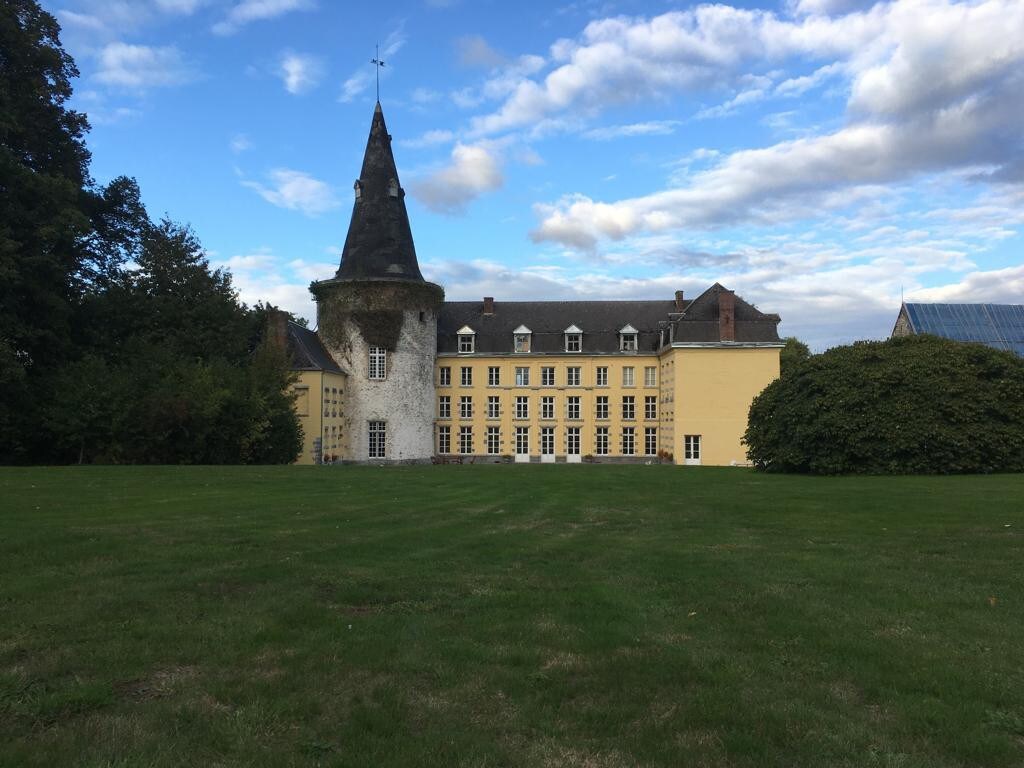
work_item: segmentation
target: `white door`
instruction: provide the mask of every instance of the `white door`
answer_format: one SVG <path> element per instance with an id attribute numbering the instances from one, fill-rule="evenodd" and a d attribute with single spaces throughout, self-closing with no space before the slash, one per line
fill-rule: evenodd
<path id="1" fill-rule="evenodd" d="M 701 464 L 701 435 L 684 435 L 684 464 L 688 466 L 696 466 Z"/>
<path id="2" fill-rule="evenodd" d="M 529 462 L 529 427 L 516 427 L 515 444 L 515 462 Z"/>

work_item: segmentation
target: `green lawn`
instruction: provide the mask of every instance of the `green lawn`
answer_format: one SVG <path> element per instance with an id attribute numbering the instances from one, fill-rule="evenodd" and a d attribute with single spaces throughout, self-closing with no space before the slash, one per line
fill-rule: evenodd
<path id="1" fill-rule="evenodd" d="M 0 766 L 336 765 L 341 766 L 1022 766 L 1024 750 L 1024 476 L 812 479 L 761 475 L 745 470 L 635 466 L 453 466 L 405 468 L 84 468 L 0 469 Z"/>

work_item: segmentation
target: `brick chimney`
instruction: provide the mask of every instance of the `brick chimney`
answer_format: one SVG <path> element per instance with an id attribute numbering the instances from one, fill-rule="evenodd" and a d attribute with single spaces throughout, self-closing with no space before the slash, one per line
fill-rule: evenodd
<path id="1" fill-rule="evenodd" d="M 684 290 L 676 290 L 675 293 L 674 304 L 675 302 L 675 312 L 682 312 L 684 305 Z"/>
<path id="2" fill-rule="evenodd" d="M 721 289 L 718 294 L 720 336 L 720 340 L 726 342 L 731 342 L 735 341 L 735 319 L 734 315 L 735 303 L 735 295 L 733 291 L 725 289 Z"/>
<path id="3" fill-rule="evenodd" d="M 494 298 L 486 295 L 483 299 L 483 315 L 494 315 Z"/>
<path id="4" fill-rule="evenodd" d="M 272 307 L 268 309 L 266 325 L 266 341 L 274 347 L 283 351 L 287 350 L 288 333 L 287 326 L 288 319 L 286 313 Z"/>

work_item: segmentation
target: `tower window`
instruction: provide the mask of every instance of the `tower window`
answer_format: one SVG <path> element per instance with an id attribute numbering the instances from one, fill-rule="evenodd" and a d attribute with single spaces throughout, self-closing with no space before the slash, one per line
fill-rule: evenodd
<path id="1" fill-rule="evenodd" d="M 382 421 L 369 421 L 368 444 L 368 458 L 385 458 L 386 454 L 386 422 Z"/>
<path id="2" fill-rule="evenodd" d="M 386 351 L 384 347 L 374 346 L 369 346 L 369 355 L 368 378 L 371 380 L 385 380 L 386 376 Z"/>

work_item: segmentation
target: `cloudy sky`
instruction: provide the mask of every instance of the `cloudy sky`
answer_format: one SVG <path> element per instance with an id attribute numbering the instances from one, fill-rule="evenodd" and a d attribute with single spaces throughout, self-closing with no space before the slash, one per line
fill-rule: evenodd
<path id="1" fill-rule="evenodd" d="M 1023 302 L 1024 293 L 1024 0 L 868 2 L 860 0 L 792 0 L 778 4 L 702 5 L 636 1 L 397 0 L 387 3 L 322 0 L 44 0 L 62 24 L 64 42 L 82 70 L 74 102 L 92 121 L 93 173 L 99 182 L 123 173 L 138 178 L 150 213 L 192 224 L 215 264 L 228 266 L 245 301 L 269 300 L 314 320 L 307 285 L 336 271 L 375 98 L 372 56 L 377 42 L 382 56 L 381 97 L 407 199 L 421 267 L 452 299 L 669 298 L 679 288 L 694 296 L 716 280 L 784 320 L 780 332 L 807 340 L 815 349 L 890 333 L 903 292 L 908 300 Z"/>

